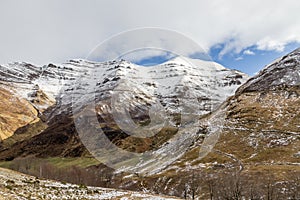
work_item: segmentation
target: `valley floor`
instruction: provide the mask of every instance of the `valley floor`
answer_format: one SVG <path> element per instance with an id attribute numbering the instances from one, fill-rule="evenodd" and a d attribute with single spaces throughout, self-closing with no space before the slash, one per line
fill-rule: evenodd
<path id="1" fill-rule="evenodd" d="M 125 191 L 121 190 L 109 189 L 97 187 L 91 187 L 87 186 L 64 183 L 50 180 L 39 179 L 35 177 L 27 175 L 21 173 L 6 169 L 0 168 L 0 199 L 11 200 L 20 199 L 18 200 L 35 199 L 99 199 L 118 199 L 122 200 L 137 199 L 160 200 L 175 200 L 176 198 L 158 196 L 147 194 L 140 192 Z"/>

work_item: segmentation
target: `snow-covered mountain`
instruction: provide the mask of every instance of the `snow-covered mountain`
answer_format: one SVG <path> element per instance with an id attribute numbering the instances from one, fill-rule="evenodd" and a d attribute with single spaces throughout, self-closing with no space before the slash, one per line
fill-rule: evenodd
<path id="1" fill-rule="evenodd" d="M 149 67 L 139 66 L 126 61 L 114 61 L 102 63 L 95 63 L 83 60 L 75 60 L 62 64 L 50 64 L 42 67 L 38 67 L 25 63 L 14 63 L 6 65 L 0 65 L 1 80 L 2 84 L 9 85 L 14 92 L 21 97 L 31 100 L 32 93 L 38 89 L 42 91 L 52 100 L 57 100 L 62 97 L 67 93 L 75 89 L 80 93 L 80 88 L 74 88 L 74 85 L 81 86 L 83 93 L 92 92 L 102 92 L 101 98 L 106 98 L 113 89 L 122 83 L 129 91 L 135 90 L 140 92 L 145 96 L 153 96 L 160 97 L 162 104 L 168 104 L 172 110 L 176 110 L 176 107 L 172 101 L 172 97 L 186 95 L 193 98 L 202 98 L 203 110 L 208 111 L 215 107 L 225 100 L 229 96 L 231 96 L 240 85 L 248 79 L 247 75 L 235 70 L 230 70 L 225 68 L 219 64 L 212 62 L 178 57 L 160 65 Z M 71 99 L 64 99 L 66 104 Z M 183 94 L 186 90 L 190 90 L 184 94 Z"/>
<path id="2" fill-rule="evenodd" d="M 134 147 L 135 151 L 149 150 L 165 143 L 166 145 L 163 151 L 177 153 L 177 157 L 173 156 L 173 161 L 186 150 L 192 141 L 196 139 L 198 130 L 198 124 L 188 130 L 183 131 L 174 138 L 172 145 L 166 141 L 176 133 L 178 128 L 195 122 L 200 116 L 211 112 L 224 102 L 226 98 L 234 94 L 235 90 L 248 79 L 247 75 L 238 71 L 228 69 L 214 62 L 178 57 L 165 63 L 150 67 L 139 66 L 124 60 L 99 63 L 91 62 L 84 60 L 72 60 L 66 63 L 57 65 L 51 64 L 41 67 L 37 67 L 24 63 L 15 63 L 0 67 L 1 73 L 3 74 L 0 86 L 10 91 L 18 97 L 28 100 L 47 123 L 48 127 L 39 137 L 64 138 L 66 133 L 61 127 L 68 127 L 67 137 L 79 140 L 72 120 L 76 121 L 78 116 L 85 115 L 82 111 L 86 110 L 91 103 L 95 104 L 94 111 L 98 117 L 98 124 L 91 124 L 82 132 L 93 132 L 92 128 L 100 125 L 111 140 L 117 141 L 128 137 L 124 133 L 141 137 L 153 132 L 149 141 L 142 140 L 135 143 L 140 144 Z M 47 148 L 40 149 L 37 145 L 38 154 L 46 154 Z M 121 146 L 132 148 L 129 141 L 124 141 Z M 68 152 L 75 151 L 73 143 L 68 146 Z M 161 168 L 172 160 L 164 159 Z M 149 122 L 155 123 L 153 127 L 148 127 Z M 49 148 L 53 150 L 53 144 L 49 144 Z M 60 148 L 55 148 L 61 155 Z M 36 148 L 31 144 L 29 148 Z M 81 144 L 80 140 L 75 144 Z M 89 121 L 83 124 L 88 125 Z M 89 116 L 84 120 L 88 120 Z"/>
<path id="3" fill-rule="evenodd" d="M 60 64 L 50 64 L 40 67 L 25 63 L 13 63 L 6 65 L 0 65 L 0 87 L 11 92 L 16 97 L 22 99 L 26 99 L 37 111 L 39 115 L 47 110 L 49 119 L 65 111 L 71 113 L 70 109 L 72 104 L 78 107 L 78 105 L 85 106 L 90 102 L 96 100 L 98 112 L 104 114 L 112 114 L 111 98 L 116 96 L 114 94 L 119 93 L 118 98 L 122 105 L 115 105 L 116 109 L 126 103 L 129 110 L 137 118 L 146 115 L 152 104 L 159 102 L 170 115 L 184 111 L 179 104 L 183 104 L 187 105 L 200 115 L 208 113 L 216 108 L 230 96 L 234 94 L 235 90 L 248 79 L 247 75 L 239 71 L 227 69 L 219 64 L 213 62 L 186 58 L 184 57 L 177 57 L 160 65 L 149 67 L 139 66 L 124 60 L 99 63 L 82 60 L 72 60 L 66 63 Z M 46 109 L 51 107 L 51 111 Z"/>
<path id="4" fill-rule="evenodd" d="M 0 65 L 0 77 L 1 85 L 5 85 L 12 88 L 13 91 L 18 95 L 23 98 L 30 98 L 30 94 L 35 91 L 37 86 L 44 92 L 52 99 L 55 100 L 55 99 L 59 93 L 62 86 L 70 86 L 73 81 L 80 75 L 85 73 L 88 69 L 89 65 L 79 65 L 74 62 L 72 62 L 61 64 L 49 64 L 41 67 L 22 62 L 17 62 L 4 65 Z"/>

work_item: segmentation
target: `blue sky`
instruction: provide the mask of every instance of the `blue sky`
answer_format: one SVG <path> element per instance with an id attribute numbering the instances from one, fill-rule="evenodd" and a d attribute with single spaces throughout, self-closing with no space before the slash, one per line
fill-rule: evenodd
<path id="1" fill-rule="evenodd" d="M 251 76 L 258 72 L 266 66 L 276 59 L 281 57 L 300 47 L 300 43 L 293 42 L 286 45 L 282 51 L 274 50 L 260 50 L 255 46 L 250 47 L 245 49 L 238 53 L 236 53 L 233 51 L 224 54 L 224 55 L 220 56 L 221 51 L 224 49 L 224 44 L 219 44 L 212 47 L 208 53 L 211 58 L 211 60 L 221 64 L 227 68 L 239 70 Z M 162 55 L 162 56 L 149 57 L 145 59 L 135 62 L 137 64 L 142 65 L 149 66 L 162 63 L 170 59 L 170 55 L 166 56 Z M 192 56 L 192 58 L 200 58 L 196 55 Z"/>
<path id="2" fill-rule="evenodd" d="M 244 50 L 239 53 L 230 52 L 221 57 L 220 58 L 219 54 L 223 47 L 223 45 L 217 45 L 211 48 L 210 55 L 214 61 L 219 63 L 228 68 L 237 69 L 252 76 L 259 71 L 265 66 L 269 64 L 276 59 L 283 56 L 296 49 L 300 47 L 300 43 L 294 42 L 286 45 L 283 51 L 269 50 L 270 51 L 264 50 L 259 50 L 254 46 L 248 48 Z"/>

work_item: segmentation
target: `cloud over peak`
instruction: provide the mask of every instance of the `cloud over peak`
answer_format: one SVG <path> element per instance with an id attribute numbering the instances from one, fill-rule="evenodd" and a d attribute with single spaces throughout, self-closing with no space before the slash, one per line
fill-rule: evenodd
<path id="1" fill-rule="evenodd" d="M 93 48 L 113 34 L 139 27 L 159 27 L 177 31 L 191 38 L 207 51 L 212 47 L 218 44 L 223 44 L 220 56 L 230 53 L 244 52 L 247 56 L 252 54 L 246 48 L 253 47 L 259 50 L 271 50 L 282 51 L 287 43 L 300 41 L 300 19 L 299 14 L 300 2 L 296 0 L 281 1 L 277 0 L 267 0 L 263 1 L 257 0 L 248 1 L 232 0 L 227 1 L 221 0 L 201 1 L 197 0 L 185 1 L 168 0 L 162 1 L 157 0 L 147 1 L 134 0 L 122 1 L 112 1 L 92 0 L 88 1 L 72 0 L 48 0 L 44 1 L 36 0 L 21 1 L 13 0 L 0 2 L 0 23 L 1 27 L 0 40 L 0 63 L 5 63 L 13 61 L 26 61 L 40 64 L 44 64 L 51 61 L 60 62 L 73 58 L 86 57 Z"/>

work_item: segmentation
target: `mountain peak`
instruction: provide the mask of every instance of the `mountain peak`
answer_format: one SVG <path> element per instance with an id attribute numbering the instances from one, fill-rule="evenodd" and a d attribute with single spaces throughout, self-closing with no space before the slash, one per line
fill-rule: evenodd
<path id="1" fill-rule="evenodd" d="M 181 65 L 194 66 L 200 69 L 204 70 L 215 71 L 228 70 L 228 69 L 218 63 L 209 60 L 195 59 L 182 56 L 177 56 L 166 62 L 161 64 L 162 65 L 169 65 L 174 64 Z"/>

